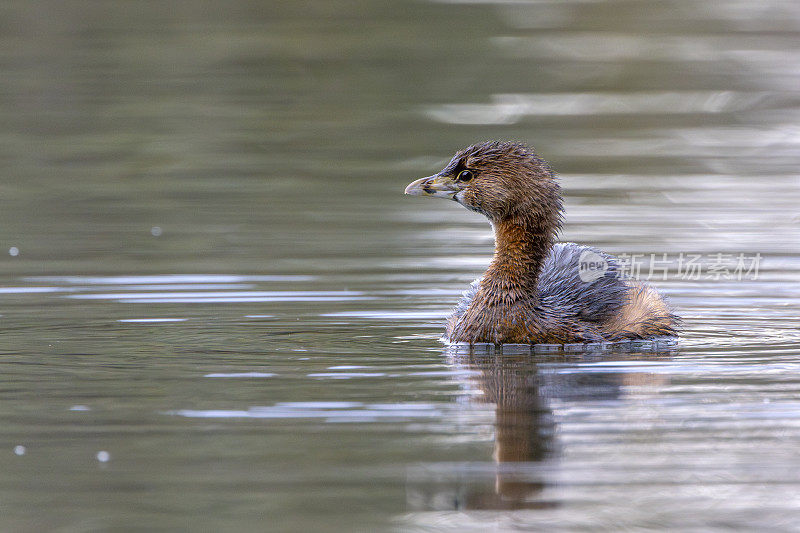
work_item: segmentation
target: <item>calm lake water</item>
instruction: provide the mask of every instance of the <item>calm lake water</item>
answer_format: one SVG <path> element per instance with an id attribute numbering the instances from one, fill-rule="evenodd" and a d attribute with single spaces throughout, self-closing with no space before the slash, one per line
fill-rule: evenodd
<path id="1" fill-rule="evenodd" d="M 565 531 L 630 529 L 796 531 L 800 513 L 800 5 L 779 0 L 443 1 L 187 2 L 5 2 L 0 11 L 0 531 Z M 491 258 L 492 234 L 485 220 L 453 203 L 402 196 L 406 183 L 439 170 L 457 148 L 489 138 L 522 139 L 532 144 L 559 172 L 568 204 L 563 239 L 594 245 L 638 263 L 685 319 L 685 333 L 674 349 L 602 352 L 462 353 L 439 344 L 442 318 Z"/>

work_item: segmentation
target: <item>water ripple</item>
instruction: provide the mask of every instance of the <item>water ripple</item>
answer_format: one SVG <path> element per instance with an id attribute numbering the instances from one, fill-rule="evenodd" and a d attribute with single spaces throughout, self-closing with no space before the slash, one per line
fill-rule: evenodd
<path id="1" fill-rule="evenodd" d="M 364 292 L 356 291 L 227 291 L 225 292 L 163 292 L 72 294 L 64 297 L 82 300 L 114 300 L 124 303 L 237 303 L 260 302 L 314 302 L 337 301 L 359 301 L 376 299 L 372 296 L 364 296 Z"/>
<path id="2" fill-rule="evenodd" d="M 124 323 L 162 323 L 179 322 L 183 322 L 189 320 L 186 318 L 141 318 L 137 319 L 120 319 L 116 321 Z"/>
<path id="3" fill-rule="evenodd" d="M 137 275 L 115 276 L 29 276 L 22 279 L 27 281 L 40 282 L 52 282 L 72 284 L 103 285 L 169 284 L 225 283 L 270 282 L 309 281 L 315 279 L 315 276 L 303 275 L 258 275 L 180 274 L 166 274 L 164 275 Z"/>
<path id="4" fill-rule="evenodd" d="M 165 412 L 167 414 L 190 418 L 219 418 L 290 419 L 322 419 L 328 422 L 376 422 L 406 419 L 428 419 L 442 417 L 447 412 L 459 412 L 459 407 L 453 404 L 410 403 L 386 403 L 366 404 L 359 402 L 282 402 L 272 406 L 254 407 L 241 410 L 235 409 L 229 410 L 223 409 L 197 410 L 185 409 Z"/>
<path id="5" fill-rule="evenodd" d="M 273 377 L 278 375 L 274 373 L 262 372 L 239 372 L 237 373 L 212 373 L 204 375 L 204 377 L 217 378 L 264 378 Z"/>
<path id="6" fill-rule="evenodd" d="M 526 116 L 600 115 L 627 114 L 692 114 L 703 113 L 710 114 L 734 112 L 766 107 L 790 108 L 798 104 L 798 97 L 793 94 L 779 97 L 766 92 L 706 91 L 653 91 L 654 92 L 502 94 L 492 95 L 490 104 L 446 104 L 425 108 L 426 115 L 439 122 L 451 124 L 514 124 Z"/>

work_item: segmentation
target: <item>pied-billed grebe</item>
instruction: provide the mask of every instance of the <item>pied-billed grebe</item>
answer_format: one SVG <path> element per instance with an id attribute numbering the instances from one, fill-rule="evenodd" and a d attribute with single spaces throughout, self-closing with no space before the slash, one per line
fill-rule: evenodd
<path id="1" fill-rule="evenodd" d="M 458 152 L 440 173 L 411 182 L 404 192 L 410 195 L 449 198 L 489 218 L 495 234 L 495 253 L 487 272 L 472 284 L 448 320 L 446 335 L 450 342 L 489 343 L 555 344 L 639 339 L 676 334 L 678 320 L 660 294 L 646 283 L 626 278 L 615 258 L 596 249 L 571 243 L 554 243 L 561 224 L 562 202 L 559 186 L 549 165 L 524 144 L 494 141 L 476 144 Z"/>

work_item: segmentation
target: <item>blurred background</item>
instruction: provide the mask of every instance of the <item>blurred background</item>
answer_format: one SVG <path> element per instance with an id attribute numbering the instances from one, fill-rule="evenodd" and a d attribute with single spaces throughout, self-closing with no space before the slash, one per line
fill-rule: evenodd
<path id="1" fill-rule="evenodd" d="M 384 529 L 695 527 L 714 525 L 782 528 L 798 517 L 796 500 L 786 497 L 786 483 L 797 483 L 798 384 L 800 233 L 800 5 L 793 1 L 581 0 L 64 2 L 0 1 L 0 421 L 0 529 L 23 531 L 212 528 L 351 531 L 357 526 Z M 455 361 L 440 350 L 441 321 L 466 285 L 483 271 L 491 256 L 492 234 L 485 220 L 455 204 L 402 196 L 407 182 L 440 170 L 457 148 L 486 139 L 525 140 L 556 168 L 568 206 L 562 238 L 622 254 L 668 254 L 668 274 L 654 281 L 687 321 L 681 351 L 661 358 L 627 356 L 597 361 L 523 359 L 511 372 L 492 361 Z M 682 253 L 699 255 L 703 264 L 759 255 L 759 273 L 744 280 L 706 274 L 688 280 L 679 270 Z M 510 444 L 522 440 L 509 461 L 525 463 L 510 485 L 496 470 Z M 491 383 L 506 380 L 527 402 L 507 404 Z M 451 513 L 469 508 L 494 510 L 494 514 Z"/>

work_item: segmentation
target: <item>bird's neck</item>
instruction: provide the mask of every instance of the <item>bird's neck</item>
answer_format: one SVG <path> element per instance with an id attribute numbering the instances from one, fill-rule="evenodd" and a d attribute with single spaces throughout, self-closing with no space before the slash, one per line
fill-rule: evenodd
<path id="1" fill-rule="evenodd" d="M 495 254 L 468 308 L 455 325 L 451 333 L 451 338 L 467 342 L 491 342 L 497 344 L 508 342 L 524 342 L 519 339 L 539 338 L 543 333 L 541 325 L 534 319 L 541 302 L 537 285 L 540 272 L 554 240 L 558 220 L 556 216 L 550 224 L 547 218 L 523 217 L 509 217 L 493 222 L 495 233 Z"/>
<path id="2" fill-rule="evenodd" d="M 505 294 L 517 294 L 536 295 L 539 273 L 555 239 L 555 227 L 547 221 L 533 217 L 518 216 L 504 219 L 493 223 L 495 234 L 495 250 L 493 259 L 486 273 L 485 279 Z"/>

